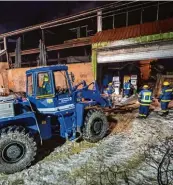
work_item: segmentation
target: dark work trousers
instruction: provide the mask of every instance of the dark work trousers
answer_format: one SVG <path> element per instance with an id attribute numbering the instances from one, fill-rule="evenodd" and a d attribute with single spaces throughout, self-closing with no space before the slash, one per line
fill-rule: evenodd
<path id="1" fill-rule="evenodd" d="M 130 89 L 125 89 L 124 92 L 124 96 L 125 96 L 129 97 L 130 95 Z"/>
<path id="2" fill-rule="evenodd" d="M 147 117 L 149 113 L 149 105 L 145 106 L 147 105 L 140 105 L 139 110 L 139 116 L 142 117 Z"/>
<path id="3" fill-rule="evenodd" d="M 168 113 L 168 108 L 169 102 L 162 102 L 161 100 L 161 108 L 163 113 Z"/>

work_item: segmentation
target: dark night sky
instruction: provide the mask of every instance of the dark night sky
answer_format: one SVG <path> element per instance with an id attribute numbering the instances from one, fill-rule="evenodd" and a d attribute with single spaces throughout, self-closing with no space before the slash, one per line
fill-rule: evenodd
<path id="1" fill-rule="evenodd" d="M 52 20 L 57 18 L 66 16 L 83 11 L 89 9 L 98 7 L 112 2 L 108 1 L 104 0 L 106 1 L 22 1 L 10 1 L 0 1 L 0 34 L 6 32 L 18 29 L 36 24 L 43 22 Z M 172 6 L 168 4 L 166 4 L 167 7 L 160 8 L 159 11 L 159 18 L 162 19 L 169 17 L 173 17 L 173 13 Z M 154 21 L 156 16 L 156 8 L 151 7 L 150 10 L 148 9 L 145 11 L 143 16 L 144 22 Z M 130 17 L 130 13 L 129 16 L 129 23 L 133 21 L 133 23 L 135 19 L 140 19 L 140 17 L 135 15 L 134 15 Z M 125 18 L 121 18 L 116 20 L 124 23 L 125 22 Z M 139 20 L 132 24 L 139 24 Z M 152 15 L 148 14 L 150 13 L 154 15 Z M 167 10 L 170 9 L 169 11 Z"/>
<path id="2" fill-rule="evenodd" d="M 45 1 L 33 1 L 19 2 L 21 1 L 16 2 L 10 1 L 12 2 L 2 2 L 1 0 L 0 5 L 0 33 L 1 33 L 21 28 L 23 27 L 32 25 L 57 18 L 57 17 L 61 17 L 65 16 L 85 10 L 96 7 L 101 6 L 107 3 L 111 3 L 112 2 L 108 2 L 88 1 L 90 2 L 85 1 L 81 2 L 75 1 Z"/>

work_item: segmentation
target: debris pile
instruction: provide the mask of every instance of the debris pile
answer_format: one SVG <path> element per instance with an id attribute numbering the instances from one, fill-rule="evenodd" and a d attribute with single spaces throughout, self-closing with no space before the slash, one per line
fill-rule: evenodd
<path id="1" fill-rule="evenodd" d="M 147 120 L 132 119 L 130 123 L 131 127 L 127 130 L 123 130 L 119 133 L 115 132 L 112 133 L 103 140 L 91 146 L 84 141 L 77 143 L 71 142 L 57 148 L 46 158 L 35 165 L 19 173 L 7 176 L 8 175 L 0 175 L 0 184 L 25 184 L 29 185 L 56 184 L 66 185 L 81 184 L 85 184 L 87 179 L 87 184 L 99 184 L 100 180 L 100 173 L 102 184 L 109 184 L 117 182 L 120 185 L 127 184 L 126 181 L 131 185 L 141 184 L 142 181 L 144 185 L 157 184 L 157 170 L 146 163 L 145 159 L 144 150 L 149 144 L 155 144 L 161 142 L 159 141 L 172 136 L 173 124 L 173 113 L 171 112 L 168 119 L 162 118 L 154 112 L 152 112 Z M 110 176 L 109 182 L 106 174 L 108 174 L 109 170 L 113 170 L 119 175 L 112 177 Z M 126 114 L 122 114 L 125 120 Z M 137 114 L 133 112 L 132 115 Z M 129 114 L 127 114 L 128 118 Z M 114 115 L 115 119 L 116 115 Z"/>

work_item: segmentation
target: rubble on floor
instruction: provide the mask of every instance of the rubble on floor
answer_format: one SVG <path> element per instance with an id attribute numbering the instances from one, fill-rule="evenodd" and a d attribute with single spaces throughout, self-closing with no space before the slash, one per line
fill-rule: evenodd
<path id="1" fill-rule="evenodd" d="M 112 132 L 100 142 L 92 144 L 82 141 L 79 143 L 71 142 L 67 143 L 60 147 L 58 147 L 47 157 L 30 168 L 18 173 L 10 175 L 0 175 L 0 184 L 15 184 L 38 185 L 49 184 L 74 185 L 72 184 L 79 185 L 84 184 L 93 185 L 102 184 L 107 185 L 111 184 L 126 185 L 126 184 L 133 185 L 138 184 L 153 185 L 158 184 L 157 179 L 157 168 L 152 167 L 152 163 L 148 166 L 144 154 L 145 148 L 150 144 L 159 144 L 161 140 L 171 137 L 173 134 L 173 112 L 166 118 L 159 117 L 156 112 L 152 112 L 146 120 L 141 120 L 135 119 L 137 111 L 130 113 L 117 115 L 118 122 L 115 125 Z M 127 124 L 119 132 L 115 131 L 123 124 Z M 163 154 L 157 153 L 157 158 L 161 160 Z M 111 116 L 116 120 L 116 114 Z M 131 119 L 129 120 L 130 115 L 131 115 Z M 128 125 L 131 125 L 126 129 Z"/>
<path id="2" fill-rule="evenodd" d="M 132 105 L 136 105 L 138 104 L 139 106 L 138 97 L 137 95 L 131 95 L 133 96 L 126 98 L 128 97 L 124 97 L 121 95 L 113 95 L 115 94 L 111 95 L 112 107 L 115 108 L 128 106 Z"/>

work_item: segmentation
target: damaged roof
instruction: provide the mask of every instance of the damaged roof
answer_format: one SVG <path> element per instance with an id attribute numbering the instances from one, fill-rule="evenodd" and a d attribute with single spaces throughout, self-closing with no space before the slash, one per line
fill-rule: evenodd
<path id="1" fill-rule="evenodd" d="M 149 35 L 157 34 L 162 33 L 169 32 L 173 31 L 173 18 L 169 18 L 171 19 L 161 20 L 159 21 L 146 23 L 142 24 L 134 25 L 126 27 L 117 28 L 103 31 L 96 33 L 92 40 L 93 43 L 111 41 L 122 40 L 130 38 L 132 38 Z"/>

